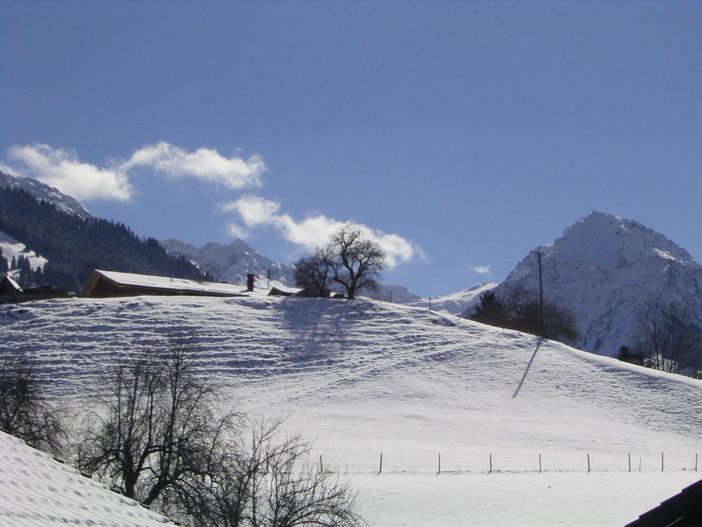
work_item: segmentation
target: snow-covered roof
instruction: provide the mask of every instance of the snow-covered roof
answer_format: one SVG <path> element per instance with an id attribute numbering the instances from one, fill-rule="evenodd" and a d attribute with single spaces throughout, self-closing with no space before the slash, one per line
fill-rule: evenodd
<path id="1" fill-rule="evenodd" d="M 196 293 L 200 292 L 212 295 L 229 296 L 245 296 L 245 292 L 241 286 L 223 283 L 207 282 L 178 278 L 150 275 L 137 274 L 103 270 L 95 270 L 95 272 L 110 281 L 120 285 L 137 287 L 142 288 L 152 288 L 158 290 L 172 290 L 175 292 Z"/>
<path id="2" fill-rule="evenodd" d="M 78 471 L 55 460 L 49 455 L 28 446 L 22 441 L 0 431 L 0 512 L 1 524 L 6 527 L 46 527 L 71 525 L 79 527 L 93 525 L 154 527 L 174 524 L 164 517 L 143 507 L 137 502 L 111 491 L 102 483 L 81 475 Z"/>
<path id="3" fill-rule="evenodd" d="M 21 292 L 22 290 L 21 286 L 11 277 L 9 273 L 4 276 L 4 280 L 8 282 L 12 288 L 14 288 L 17 292 Z M 1 280 L 0 280 L 1 283 L 3 281 Z"/>
<path id="4" fill-rule="evenodd" d="M 271 295 L 278 294 L 283 293 L 281 294 L 294 295 L 299 293 L 303 290 L 301 288 L 285 286 L 285 285 L 279 283 L 275 283 L 277 284 L 271 286 L 269 293 Z"/>

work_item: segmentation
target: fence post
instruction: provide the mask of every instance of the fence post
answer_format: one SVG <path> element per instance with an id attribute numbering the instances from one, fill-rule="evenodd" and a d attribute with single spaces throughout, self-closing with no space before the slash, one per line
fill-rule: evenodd
<path id="1" fill-rule="evenodd" d="M 587 457 L 587 472 L 589 473 L 591 470 L 590 459 L 590 455 L 588 452 Z"/>
<path id="2" fill-rule="evenodd" d="M 542 458 L 541 454 L 538 455 L 539 463 L 539 475 L 542 471 Z"/>
<path id="3" fill-rule="evenodd" d="M 628 453 L 628 472 L 631 472 L 632 469 L 631 464 L 631 455 L 632 454 Z"/>
<path id="4" fill-rule="evenodd" d="M 437 475 L 441 473 L 441 455 L 439 452 L 438 457 L 438 468 Z"/>
<path id="5" fill-rule="evenodd" d="M 698 470 L 698 455 L 696 452 L 695 459 L 695 472 L 699 471 Z"/>
<path id="6" fill-rule="evenodd" d="M 322 456 L 320 453 L 319 458 L 319 466 L 320 472 L 324 472 L 324 469 Z"/>
<path id="7" fill-rule="evenodd" d="M 492 462 L 492 454 L 489 454 L 489 469 L 488 474 L 491 474 L 493 469 Z"/>
<path id="8" fill-rule="evenodd" d="M 380 454 L 379 469 L 378 474 L 380 474 L 382 473 L 383 465 L 383 455 L 381 452 Z"/>
<path id="9" fill-rule="evenodd" d="M 661 452 L 661 472 L 665 471 L 664 470 L 664 454 L 665 453 Z"/>
<path id="10" fill-rule="evenodd" d="M 639 461 L 639 470 L 637 471 L 641 472 L 642 464 L 642 459 L 640 456 Z"/>

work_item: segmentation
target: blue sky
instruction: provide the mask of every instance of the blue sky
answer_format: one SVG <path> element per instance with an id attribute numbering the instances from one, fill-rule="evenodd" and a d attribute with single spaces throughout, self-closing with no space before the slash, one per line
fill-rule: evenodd
<path id="1" fill-rule="evenodd" d="M 702 69 L 702 2 L 160 2 L 0 1 L 0 161 L 17 173 L 43 178 L 79 196 L 94 214 L 127 223 L 141 236 L 174 237 L 196 244 L 244 235 L 256 250 L 290 263 L 339 222 L 356 221 L 386 244 L 395 264 L 385 278 L 427 296 L 448 293 L 481 281 L 502 279 L 529 250 L 558 236 L 564 227 L 594 209 L 633 218 L 667 235 L 701 260 Z"/>

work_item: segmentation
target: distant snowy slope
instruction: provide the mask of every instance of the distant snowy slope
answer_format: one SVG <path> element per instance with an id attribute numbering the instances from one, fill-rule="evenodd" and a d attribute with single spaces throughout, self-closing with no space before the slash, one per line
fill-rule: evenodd
<path id="1" fill-rule="evenodd" d="M 475 305 L 478 301 L 481 294 L 494 288 L 499 284 L 495 283 L 479 283 L 464 290 L 446 295 L 429 298 L 423 298 L 407 304 L 413 306 L 427 308 L 431 307 L 432 310 L 439 312 L 445 312 L 456 315 L 462 315 L 466 313 L 468 309 Z"/>
<path id="2" fill-rule="evenodd" d="M 81 475 L 78 471 L 56 461 L 50 456 L 28 446 L 15 438 L 0 431 L 0 524 L 4 527 L 47 527 L 71 525 L 78 527 L 98 526 L 115 527 L 153 527 L 173 524 L 167 518 L 143 508 L 139 503 L 112 492 L 104 485 Z"/>
<path id="3" fill-rule="evenodd" d="M 37 254 L 33 250 L 28 250 L 26 246 L 22 243 L 0 230 L 0 249 L 2 257 L 6 259 L 8 263 L 8 269 L 13 259 L 17 260 L 19 256 L 23 256 L 28 259 L 30 266 L 33 270 L 44 267 L 47 262 L 47 259 Z"/>
<path id="4" fill-rule="evenodd" d="M 0 171 L 0 187 L 6 187 L 24 190 L 40 201 L 44 201 L 53 204 L 56 208 L 62 212 L 75 215 L 85 219 L 92 216 L 86 208 L 74 198 L 61 192 L 57 189 L 32 178 L 20 177 L 14 176 Z"/>
<path id="5" fill-rule="evenodd" d="M 661 234 L 634 221 L 599 212 L 594 212 L 565 229 L 563 235 L 553 243 L 531 251 L 496 289 L 497 294 L 504 295 L 515 288 L 522 288 L 536 295 L 538 290 L 538 269 L 537 250 L 542 252 L 544 299 L 569 308 L 575 316 L 582 339 L 578 347 L 613 357 L 621 345 L 632 345 L 635 340 L 635 326 L 637 313 L 648 300 L 659 298 L 665 303 L 676 302 L 689 307 L 698 320 L 702 322 L 702 267 L 683 249 Z"/>
<path id="6" fill-rule="evenodd" d="M 380 283 L 377 289 L 372 291 L 361 288 L 360 295 L 370 298 L 387 302 L 402 304 L 410 304 L 419 300 L 421 297 L 403 286 Z"/>

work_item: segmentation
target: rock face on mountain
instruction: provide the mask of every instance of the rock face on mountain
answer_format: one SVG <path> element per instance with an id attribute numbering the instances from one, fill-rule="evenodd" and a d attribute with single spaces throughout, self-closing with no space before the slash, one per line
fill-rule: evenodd
<path id="1" fill-rule="evenodd" d="M 32 195 L 35 199 L 53 204 L 60 212 L 75 215 L 83 219 L 92 217 L 91 213 L 80 203 L 76 199 L 61 192 L 55 188 L 45 184 L 35 179 L 14 176 L 0 171 L 0 188 L 22 189 Z"/>
<path id="2" fill-rule="evenodd" d="M 201 270 L 210 274 L 217 280 L 235 284 L 241 284 L 246 283 L 246 275 L 250 273 L 256 275 L 257 280 L 266 280 L 268 271 L 270 271 L 270 279 L 291 286 L 295 284 L 292 266 L 278 263 L 256 251 L 245 242 L 238 239 L 229 244 L 209 243 L 199 247 L 174 239 L 168 239 L 160 242 L 169 254 L 183 256 L 199 266 Z"/>
<path id="3" fill-rule="evenodd" d="M 621 345 L 630 345 L 636 340 L 636 321 L 641 308 L 650 300 L 659 300 L 666 304 L 677 303 L 689 309 L 698 323 L 702 320 L 702 268 L 689 253 L 661 234 L 635 221 L 600 212 L 594 212 L 565 229 L 563 235 L 553 243 L 530 252 L 495 290 L 503 298 L 518 287 L 534 295 L 538 295 L 538 251 L 542 253 L 542 267 L 544 299 L 567 308 L 575 315 L 581 339 L 577 347 L 605 355 L 614 356 Z"/>

